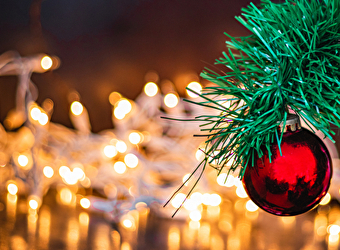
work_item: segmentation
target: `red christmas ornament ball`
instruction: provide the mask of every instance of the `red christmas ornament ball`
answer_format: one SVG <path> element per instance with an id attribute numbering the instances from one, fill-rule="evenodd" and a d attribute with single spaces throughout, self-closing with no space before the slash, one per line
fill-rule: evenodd
<path id="1" fill-rule="evenodd" d="M 247 167 L 243 179 L 243 183 L 248 196 L 262 209 L 274 215 L 287 216 L 297 215 L 305 212 L 316 206 L 326 194 L 329 187 L 332 174 L 332 167 L 330 154 L 322 140 L 313 133 L 303 128 L 295 131 L 288 131 L 283 134 L 281 145 L 282 157 L 277 144 L 271 145 L 271 163 L 269 159 L 268 151 L 260 158 L 254 155 L 254 167 L 251 162 Z"/>

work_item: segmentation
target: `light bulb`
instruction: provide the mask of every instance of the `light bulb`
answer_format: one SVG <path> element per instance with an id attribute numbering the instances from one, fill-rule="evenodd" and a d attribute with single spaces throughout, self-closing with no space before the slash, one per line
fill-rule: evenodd
<path id="1" fill-rule="evenodd" d="M 29 161 L 28 157 L 25 155 L 19 155 L 18 158 L 18 162 L 21 167 L 26 167 L 28 165 Z"/>
<path id="2" fill-rule="evenodd" d="M 103 151 L 105 156 L 109 158 L 112 158 L 116 156 L 118 152 L 115 146 L 111 145 L 106 145 L 108 146 L 105 146 Z"/>
<path id="3" fill-rule="evenodd" d="M 124 162 L 118 161 L 114 164 L 114 170 L 119 174 L 123 174 L 126 170 L 126 166 Z"/>
<path id="4" fill-rule="evenodd" d="M 133 168 L 137 167 L 138 163 L 138 157 L 135 155 L 131 153 L 130 153 L 126 155 L 125 154 L 124 161 L 125 163 L 128 167 Z"/>
<path id="5" fill-rule="evenodd" d="M 52 58 L 51 58 L 48 56 L 44 56 L 41 60 L 41 65 L 42 69 L 47 70 L 48 70 L 52 67 L 53 63 Z"/>
<path id="6" fill-rule="evenodd" d="M 193 98 L 197 98 L 198 96 L 197 94 L 189 90 L 190 89 L 196 92 L 200 94 L 202 90 L 202 87 L 200 83 L 193 81 L 188 84 L 187 88 L 190 88 L 188 89 L 186 89 L 187 94 L 191 97 Z"/>
<path id="7" fill-rule="evenodd" d="M 18 190 L 17 184 L 16 186 L 14 183 L 10 183 L 9 185 L 8 183 L 7 189 L 10 194 L 13 195 L 17 194 Z"/>
<path id="8" fill-rule="evenodd" d="M 84 109 L 82 104 L 80 102 L 76 101 L 74 101 L 71 105 L 70 110 L 71 108 L 71 112 L 75 115 L 78 116 L 82 114 L 83 110 Z"/>
<path id="9" fill-rule="evenodd" d="M 152 97 L 156 95 L 158 91 L 158 86 L 153 82 L 148 82 L 144 87 L 144 91 L 147 96 Z"/>
<path id="10" fill-rule="evenodd" d="M 82 198 L 80 201 L 81 208 L 82 207 L 86 209 L 88 209 L 89 208 L 91 204 L 90 200 L 86 198 Z"/>
<path id="11" fill-rule="evenodd" d="M 167 107 L 172 108 L 176 107 L 179 101 L 178 97 L 176 97 L 178 96 L 172 93 L 170 93 L 168 94 L 164 97 L 164 103 Z"/>
<path id="12" fill-rule="evenodd" d="M 43 174 L 44 172 L 45 177 L 50 178 L 52 178 L 54 174 L 54 172 L 53 168 L 49 166 L 45 166 L 43 169 Z"/>

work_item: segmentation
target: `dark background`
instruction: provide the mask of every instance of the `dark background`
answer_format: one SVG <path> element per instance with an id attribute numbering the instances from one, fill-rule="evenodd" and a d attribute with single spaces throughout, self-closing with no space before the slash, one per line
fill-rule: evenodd
<path id="1" fill-rule="evenodd" d="M 142 91 L 145 74 L 150 70 L 157 71 L 161 79 L 168 79 L 174 82 L 179 92 L 183 93 L 185 87 L 175 81 L 180 75 L 192 71 L 199 74 L 205 66 L 214 62 L 225 48 L 224 31 L 234 36 L 248 35 L 248 31 L 235 20 L 235 15 L 240 15 L 242 7 L 246 7 L 250 1 L 244 0 L 123 0 L 32 0 L 1 0 L 0 5 L 0 54 L 9 50 L 17 50 L 23 57 L 41 52 L 58 56 L 62 63 L 60 69 L 42 74 L 34 74 L 32 78 L 39 90 L 38 104 L 47 98 L 53 99 L 55 105 L 52 121 L 72 127 L 68 115 L 69 103 L 67 97 L 73 89 L 79 92 L 82 102 L 88 109 L 93 132 L 98 132 L 112 127 L 111 116 L 111 108 L 107 98 L 112 91 L 118 91 L 128 98 L 133 99 Z M 17 77 L 0 77 L 0 121 L 3 121 L 9 109 L 14 108 Z"/>

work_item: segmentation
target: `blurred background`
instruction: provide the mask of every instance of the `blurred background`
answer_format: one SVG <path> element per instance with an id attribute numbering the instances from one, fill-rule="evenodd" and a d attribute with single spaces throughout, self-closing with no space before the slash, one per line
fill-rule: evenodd
<path id="1" fill-rule="evenodd" d="M 279 217 L 262 212 L 247 196 L 239 179 L 232 176 L 225 183 L 226 173 L 218 178 L 212 168 L 207 169 L 201 182 L 183 208 L 171 219 L 172 214 L 180 205 L 198 175 L 194 176 L 166 208 L 162 207 L 176 189 L 186 180 L 202 158 L 202 139 L 192 137 L 199 129 L 196 124 L 166 122 L 160 116 L 192 117 L 205 111 L 200 107 L 192 107 L 183 101 L 183 97 L 195 100 L 184 89 L 193 81 L 204 86 L 209 85 L 198 76 L 205 67 L 213 67 L 214 60 L 220 56 L 225 48 L 225 32 L 233 36 L 244 36 L 250 33 L 234 19 L 251 1 L 212 0 L 129 0 L 121 1 L 88 0 L 60 1 L 44 0 L 0 1 L 0 54 L 10 51 L 17 51 L 0 59 L 12 58 L 9 64 L 18 67 L 15 74 L 1 74 L 0 84 L 0 249 L 173 249 L 229 249 L 298 250 L 339 249 L 340 218 L 339 197 L 339 160 L 337 148 L 327 140 L 334 166 L 333 184 L 321 205 L 309 212 L 296 217 Z M 57 67 L 53 70 L 34 69 L 31 77 L 25 70 L 35 58 L 41 59 L 40 53 L 56 57 Z M 18 106 L 24 98 L 34 101 L 26 106 L 28 114 L 23 116 L 18 110 Z M 165 96 L 172 93 L 169 103 Z"/>
<path id="2" fill-rule="evenodd" d="M 39 90 L 38 102 L 50 97 L 56 105 L 52 120 L 70 126 L 72 122 L 67 118 L 68 108 L 67 94 L 73 90 L 78 91 L 89 112 L 93 133 L 112 127 L 110 119 L 110 106 L 107 97 L 112 91 L 117 91 L 129 98 L 133 99 L 142 91 L 147 71 L 156 70 L 162 80 L 170 79 L 183 96 L 186 83 L 181 80 L 185 74 L 194 73 L 199 74 L 203 68 L 213 63 L 221 54 L 225 47 L 224 31 L 235 36 L 247 35 L 247 31 L 234 19 L 249 2 L 244 0 L 240 1 L 218 0 L 212 2 L 207 0 L 199 1 L 190 0 L 180 1 L 163 0 L 159 1 L 146 0 L 108 1 L 103 0 L 67 1 L 17 0 L 19 1 L 1 1 L 0 6 L 0 46 L 1 52 L 14 49 L 24 56 L 41 53 L 59 56 L 62 64 L 58 70 L 41 75 L 33 75 L 33 79 Z M 14 107 L 15 80 L 0 79 L 0 91 L 7 94 L 0 99 L 0 120 L 3 121 L 9 109 Z"/>

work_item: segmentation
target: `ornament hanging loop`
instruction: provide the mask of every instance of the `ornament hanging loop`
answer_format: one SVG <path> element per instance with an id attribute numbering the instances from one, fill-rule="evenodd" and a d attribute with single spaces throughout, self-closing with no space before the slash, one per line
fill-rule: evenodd
<path id="1" fill-rule="evenodd" d="M 280 132 L 282 133 L 282 132 L 284 133 L 288 131 L 294 132 L 295 131 L 301 129 L 301 125 L 299 116 L 295 114 L 288 114 L 286 122 L 282 121 L 282 123 L 281 121 L 278 127 Z"/>

